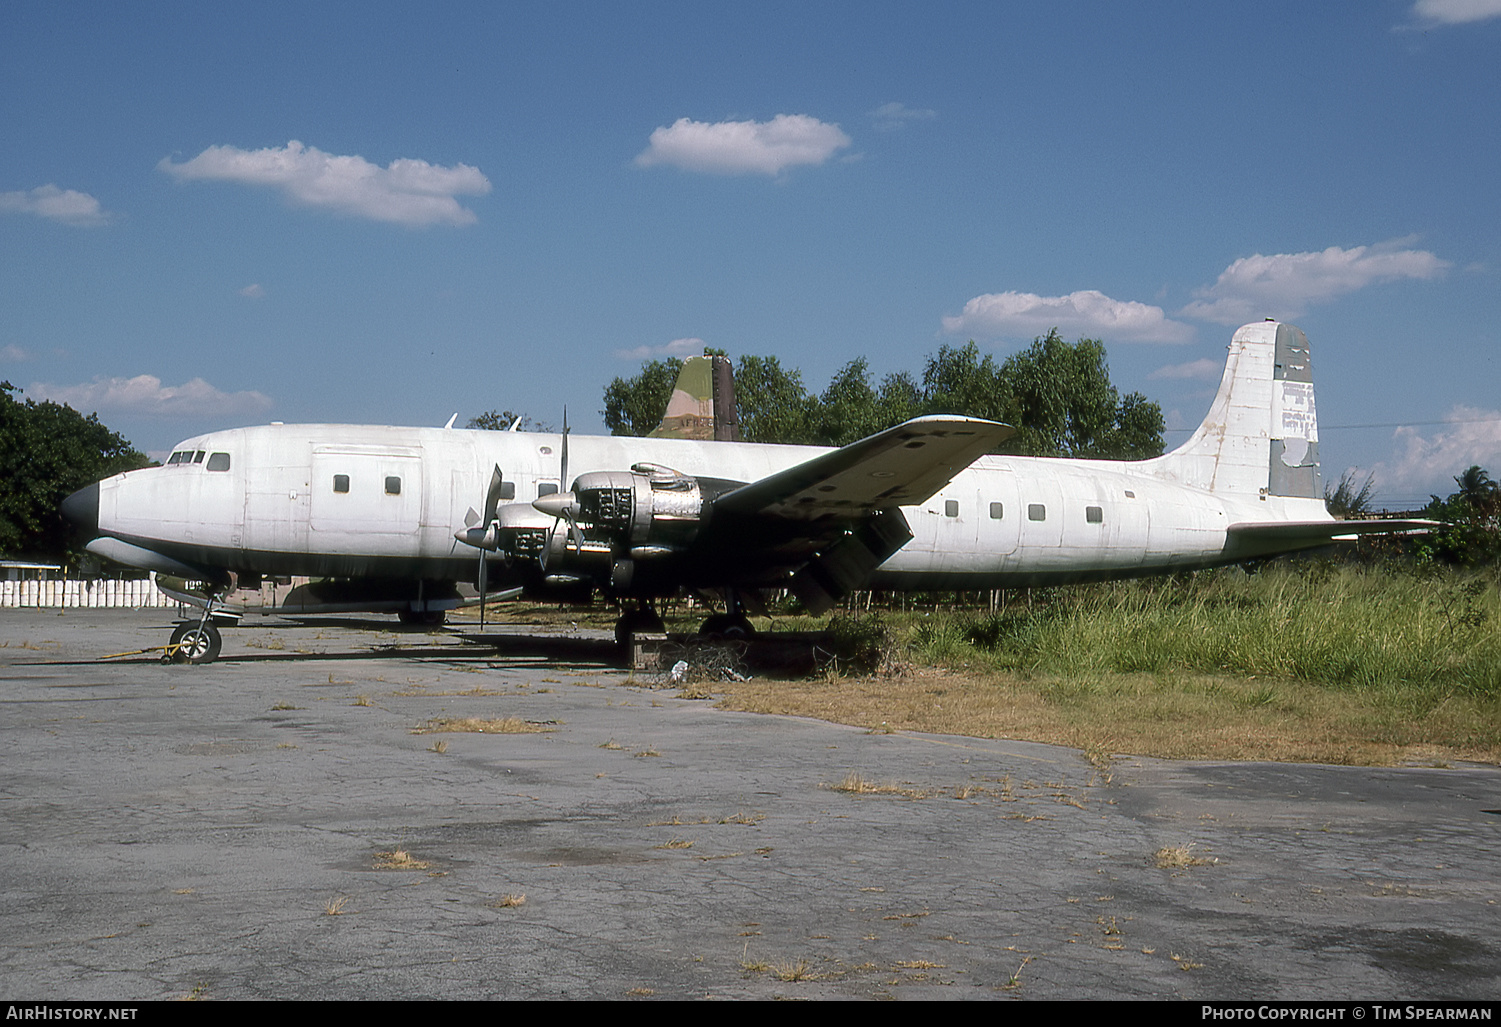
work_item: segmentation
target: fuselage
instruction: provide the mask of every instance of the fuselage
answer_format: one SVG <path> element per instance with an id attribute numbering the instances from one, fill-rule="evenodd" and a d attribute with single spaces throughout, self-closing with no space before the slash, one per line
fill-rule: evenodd
<path id="1" fill-rule="evenodd" d="M 98 484 L 99 533 L 195 566 L 251 574 L 475 581 L 478 552 L 454 537 L 483 508 L 492 467 L 501 468 L 509 502 L 526 502 L 570 486 L 561 479 L 562 437 L 556 434 L 319 424 L 259 426 L 205 434 L 181 442 L 168 465 L 117 475 Z M 1174 482 L 1160 473 L 1161 461 L 1125 462 L 984 456 L 920 505 L 902 508 L 915 537 L 878 568 L 869 584 L 877 588 L 979 589 L 1129 576 L 1237 562 L 1288 548 L 1236 540 L 1227 529 L 1237 522 L 1329 520 L 1321 500 L 1270 496 L 1223 495 Z M 568 474 L 622 470 L 641 463 L 659 464 L 688 475 L 752 483 L 826 451 L 815 447 L 570 435 Z M 506 585 L 507 567 L 491 564 L 491 587 Z"/>

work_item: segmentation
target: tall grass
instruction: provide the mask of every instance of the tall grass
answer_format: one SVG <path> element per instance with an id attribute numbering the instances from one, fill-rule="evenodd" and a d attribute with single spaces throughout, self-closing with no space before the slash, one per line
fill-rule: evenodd
<path id="1" fill-rule="evenodd" d="M 1254 576 L 1234 569 L 1177 578 L 1141 580 L 1047 590 L 994 615 L 934 617 L 913 629 L 908 643 L 919 656 L 938 662 L 975 656 L 1006 668 L 1075 675 L 1181 671 L 1303 681 L 1329 688 L 1385 691 L 1388 700 L 1425 710 L 1453 695 L 1481 701 L 1501 701 L 1501 601 L 1496 574 L 1463 577 L 1311 563 L 1266 569 Z"/>

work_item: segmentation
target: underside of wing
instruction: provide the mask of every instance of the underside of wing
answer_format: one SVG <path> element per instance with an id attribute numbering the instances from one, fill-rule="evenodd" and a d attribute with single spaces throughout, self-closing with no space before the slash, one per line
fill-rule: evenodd
<path id="1" fill-rule="evenodd" d="M 713 504 L 715 515 L 757 516 L 811 521 L 828 516 L 858 518 L 886 509 L 923 502 L 948 483 L 956 474 L 1016 432 L 1011 426 L 981 419 L 938 415 L 916 418 L 718 497 Z"/>

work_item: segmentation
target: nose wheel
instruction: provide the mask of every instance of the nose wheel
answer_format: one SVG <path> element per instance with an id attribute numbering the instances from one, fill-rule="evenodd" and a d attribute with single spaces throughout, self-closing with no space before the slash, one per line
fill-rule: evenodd
<path id="1" fill-rule="evenodd" d="M 180 663 L 203 664 L 213 661 L 220 653 L 222 646 L 222 637 L 216 626 L 209 620 L 202 623 L 186 622 L 177 626 L 162 657 L 162 663 Z"/>

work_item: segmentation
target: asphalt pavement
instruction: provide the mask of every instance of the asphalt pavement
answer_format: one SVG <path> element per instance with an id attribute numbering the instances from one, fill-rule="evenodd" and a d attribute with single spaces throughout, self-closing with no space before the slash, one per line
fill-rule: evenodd
<path id="1" fill-rule="evenodd" d="M 1379 769 L 1306 765 L 1176 762 L 1121 756 L 1102 768 L 1074 750 L 1018 741 L 868 731 L 810 720 L 721 711 L 613 666 L 609 640 L 586 632 L 402 632 L 376 618 L 337 624 L 252 622 L 225 632 L 224 656 L 211 666 L 162 666 L 153 655 L 101 657 L 165 643 L 172 622 L 164 611 L 0 610 L 0 999 L 896 998 L 900 999 L 1493 1000 L 1501 994 L 1501 770 L 1486 766 Z M 469 718 L 527 730 L 426 733 L 437 721 Z"/>

